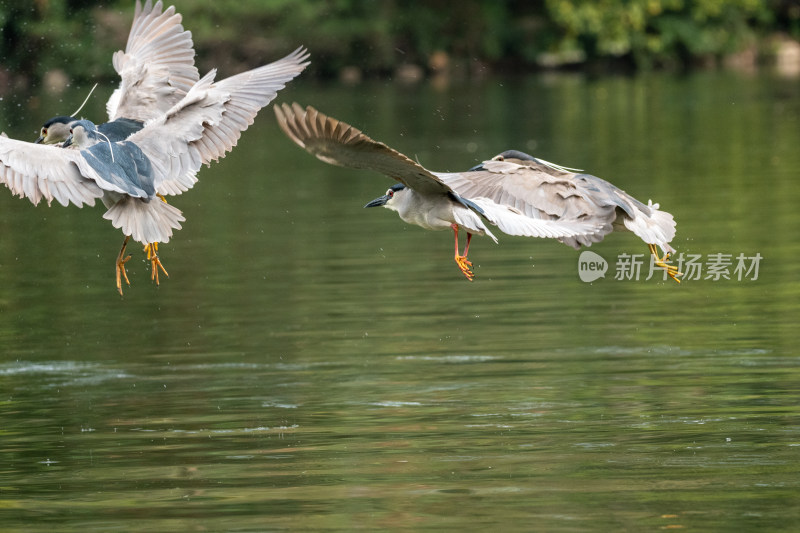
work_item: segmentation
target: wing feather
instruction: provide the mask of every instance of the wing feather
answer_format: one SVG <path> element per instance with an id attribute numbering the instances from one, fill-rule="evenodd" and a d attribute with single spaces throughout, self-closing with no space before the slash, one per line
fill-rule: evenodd
<path id="1" fill-rule="evenodd" d="M 183 29 L 181 15 L 176 13 L 172 5 L 164 11 L 162 1 L 158 0 L 154 5 L 148 0 L 144 6 L 137 0 L 135 14 L 125 51 L 117 51 L 113 57 L 113 64 L 121 79 L 120 85 L 106 104 L 110 120 L 122 117 L 145 121 L 158 117 L 181 99 L 199 79 L 199 74 L 194 64 L 194 52 L 191 33 Z"/>
<path id="2" fill-rule="evenodd" d="M 521 164 L 506 160 L 484 161 L 476 170 L 462 173 L 437 174 L 461 196 L 471 200 L 475 197 L 484 197 L 500 204 L 512 206 L 532 219 L 543 220 L 571 220 L 594 225 L 597 230 L 579 235 L 560 237 L 561 241 L 576 248 L 602 240 L 603 236 L 613 231 L 618 217 L 622 217 L 624 226 L 648 243 L 658 244 L 666 251 L 672 250 L 668 243 L 675 236 L 675 223 L 671 214 L 658 210 L 657 204 L 646 205 L 612 184 L 598 177 L 584 173 L 576 174 L 563 167 L 540 164 L 540 160 L 525 161 Z"/>
<path id="3" fill-rule="evenodd" d="M 154 180 L 157 191 L 162 194 L 176 194 L 186 191 L 197 181 L 195 175 L 202 165 L 221 158 L 236 145 L 242 131 L 252 124 L 256 114 L 274 98 L 278 90 L 295 77 L 308 65 L 308 55 L 304 48 L 299 48 L 281 60 L 218 82 L 213 81 L 216 73 L 213 69 L 192 87 L 183 99 L 160 117 L 147 123 L 144 128 L 128 139 L 137 144 L 153 164 Z"/>
<path id="4" fill-rule="evenodd" d="M 472 198 L 468 201 L 475 203 L 483 210 L 483 214 L 489 221 L 497 226 L 500 230 L 509 235 L 546 238 L 564 238 L 593 233 L 599 228 L 592 223 L 573 220 L 555 220 L 530 218 L 517 209 L 506 204 L 501 204 L 487 198 Z"/>
<path id="5" fill-rule="evenodd" d="M 572 173 L 556 176 L 531 168 L 508 162 L 488 161 L 482 165 L 482 170 L 459 173 L 439 174 L 440 178 L 465 198 L 480 197 L 490 198 L 498 203 L 512 205 L 530 216 L 541 219 L 553 219 L 557 218 L 576 219 L 597 214 L 597 205 L 579 193 Z M 615 210 L 611 206 L 603 215 L 613 219 Z"/>
<path id="6" fill-rule="evenodd" d="M 94 200 L 103 196 L 103 191 L 96 182 L 97 175 L 86 163 L 78 150 L 70 150 L 48 145 L 29 143 L 0 136 L 0 182 L 4 183 L 16 196 L 28 198 L 35 205 L 44 199 L 49 204 L 54 200 L 65 206 L 71 203 L 81 208 L 84 204 L 93 205 Z"/>
<path id="7" fill-rule="evenodd" d="M 242 132 L 252 124 L 258 111 L 270 103 L 276 96 L 278 91 L 303 71 L 308 64 L 308 52 L 301 47 L 285 57 L 272 63 L 228 78 L 217 83 L 214 90 L 229 94 L 229 98 L 222 103 L 223 113 L 222 120 L 208 123 L 206 130 L 215 132 L 222 143 L 215 143 L 211 148 L 203 144 L 202 160 L 206 164 L 222 157 L 236 145 Z"/>
<path id="8" fill-rule="evenodd" d="M 372 170 L 383 174 L 411 188 L 424 193 L 448 193 L 452 190 L 434 174 L 406 156 L 382 143 L 372 139 L 353 126 L 329 117 L 309 106 L 303 109 L 299 104 L 274 106 L 278 123 L 286 135 L 296 144 L 326 163 L 351 168 Z"/>

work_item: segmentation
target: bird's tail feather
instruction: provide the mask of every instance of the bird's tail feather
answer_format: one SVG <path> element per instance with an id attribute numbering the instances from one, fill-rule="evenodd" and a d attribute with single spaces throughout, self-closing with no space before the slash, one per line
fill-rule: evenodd
<path id="1" fill-rule="evenodd" d="M 158 198 L 152 198 L 146 199 L 129 197 L 125 197 L 108 209 L 103 218 L 111 221 L 113 226 L 122 230 L 125 235 L 129 235 L 135 240 L 144 244 L 159 242 L 164 243 L 168 242 L 174 230 L 181 229 L 181 222 L 185 220 L 180 210 Z"/>
<path id="2" fill-rule="evenodd" d="M 665 252 L 672 253 L 676 252 L 669 243 L 675 237 L 676 231 L 676 224 L 673 217 L 670 213 L 658 210 L 660 204 L 654 204 L 650 200 L 647 205 L 650 209 L 649 216 L 642 212 L 637 210 L 636 216 L 632 218 L 625 217 L 624 223 L 627 228 L 646 242 L 645 243 L 658 245 Z"/>

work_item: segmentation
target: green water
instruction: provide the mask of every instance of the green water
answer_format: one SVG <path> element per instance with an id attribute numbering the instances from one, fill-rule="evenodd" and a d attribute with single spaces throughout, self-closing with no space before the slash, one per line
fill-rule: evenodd
<path id="1" fill-rule="evenodd" d="M 508 237 L 472 240 L 475 283 L 466 282 L 452 260 L 452 235 L 405 225 L 390 211 L 361 208 L 393 183 L 384 176 L 326 166 L 284 139 L 268 108 L 225 160 L 201 171 L 195 189 L 170 201 L 183 210 L 188 222 L 159 252 L 171 277 L 154 286 L 143 254 L 134 246 L 124 298 L 115 293 L 113 263 L 123 236 L 101 217 L 103 208 L 36 207 L 0 189 L 0 529 L 7 531 L 255 531 L 374 530 L 633 531 L 678 528 L 699 531 L 795 531 L 800 525 L 800 368 L 797 335 L 800 132 L 800 85 L 797 80 L 705 72 L 687 77 L 608 78 L 544 77 L 434 87 L 369 84 L 350 88 L 299 82 L 280 93 L 278 101 L 307 103 L 350 123 L 435 170 L 462 170 L 511 147 L 604 177 L 644 201 L 657 201 L 679 221 L 674 247 L 707 263 L 711 254 L 762 256 L 756 276 L 686 280 L 615 280 L 615 262 L 621 254 L 645 254 L 648 248 L 632 234 L 614 234 L 590 248 L 610 263 L 606 277 L 587 284 L 578 279 L 578 252 L 556 242 Z M 33 139 L 43 119 L 75 109 L 85 91 L 78 87 L 61 101 L 7 97 L 0 104 L 0 127 L 14 137 Z M 102 118 L 103 93 L 85 115 Z"/>

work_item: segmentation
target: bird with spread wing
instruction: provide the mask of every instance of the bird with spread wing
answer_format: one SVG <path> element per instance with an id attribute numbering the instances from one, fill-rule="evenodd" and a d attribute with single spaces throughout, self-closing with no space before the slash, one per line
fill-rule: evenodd
<path id="1" fill-rule="evenodd" d="M 429 229 L 453 229 L 455 236 L 455 260 L 462 273 L 471 281 L 474 277 L 467 255 L 472 234 L 485 235 L 497 240 L 487 226 L 487 222 L 509 235 L 553 238 L 576 248 L 598 242 L 615 229 L 628 229 L 644 240 L 655 258 L 655 264 L 664 269 L 676 282 L 681 274 L 675 266 L 668 264 L 669 256 L 675 250 L 668 244 L 675 236 L 674 217 L 651 202 L 645 205 L 605 180 L 545 161 L 517 151 L 509 150 L 464 172 L 444 173 L 429 171 L 411 159 L 382 143 L 375 141 L 350 125 L 327 116 L 310 107 L 284 104 L 273 107 L 280 126 L 291 140 L 324 162 L 344 167 L 373 170 L 399 181 L 382 196 L 368 203 L 365 207 L 383 206 L 397 212 L 403 221 Z M 459 253 L 458 234 L 462 229 L 467 235 L 463 253 Z M 659 256 L 657 246 L 663 250 L 664 254 Z"/>
<path id="2" fill-rule="evenodd" d="M 54 200 L 63 205 L 92 205 L 99 198 L 108 209 L 103 216 L 124 233 L 125 239 L 116 261 L 116 288 L 122 295 L 122 278 L 130 285 L 125 268 L 125 249 L 130 237 L 144 245 L 152 266 L 152 276 L 158 283 L 158 270 L 165 272 L 157 253 L 158 243 L 167 242 L 185 219 L 179 210 L 166 202 L 165 197 L 183 193 L 194 185 L 200 167 L 222 157 L 236 145 L 242 132 L 250 126 L 259 110 L 270 103 L 281 89 L 309 65 L 306 49 L 299 48 L 279 61 L 215 82 L 216 70 L 197 80 L 190 35 L 180 27 L 180 16 L 169 10 L 162 12 L 160 1 L 152 9 L 149 1 L 141 11 L 137 2 L 137 21 L 146 20 L 139 26 L 135 23 L 125 52 L 115 54 L 114 63 L 123 80 L 107 106 L 112 125 L 119 118 L 142 123 L 140 128 L 118 135 L 83 119 L 68 122 L 70 137 L 60 146 L 0 138 L 0 181 L 15 194 L 37 204 L 44 199 L 49 204 Z"/>

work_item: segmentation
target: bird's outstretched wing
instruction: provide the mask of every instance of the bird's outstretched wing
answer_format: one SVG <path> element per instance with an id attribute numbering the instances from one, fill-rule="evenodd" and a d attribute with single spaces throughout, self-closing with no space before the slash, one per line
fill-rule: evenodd
<path id="1" fill-rule="evenodd" d="M 497 203 L 490 199 L 481 197 L 468 200 L 480 207 L 483 216 L 507 235 L 559 239 L 592 235 L 600 231 L 601 227 L 597 223 L 590 221 L 547 219 L 532 218 L 523 214 L 518 210 L 510 206 Z"/>
<path id="2" fill-rule="evenodd" d="M 540 219 L 568 219 L 575 220 L 598 215 L 609 222 L 613 222 L 616 204 L 603 205 L 607 202 L 598 202 L 586 196 L 574 174 L 569 172 L 546 172 L 541 169 L 512 162 L 491 160 L 485 162 L 476 170 L 465 172 L 440 174 L 439 177 L 465 198 L 484 197 L 501 204 L 514 207 L 528 217 Z"/>
<path id="3" fill-rule="evenodd" d="M 675 236 L 675 224 L 671 214 L 658 210 L 657 204 L 647 205 L 605 180 L 589 174 L 569 172 L 565 167 L 557 168 L 541 164 L 539 160 L 523 161 L 493 160 L 484 162 L 470 172 L 441 174 L 438 176 L 461 196 L 470 199 L 481 197 L 515 208 L 528 217 L 535 219 L 575 220 L 595 225 L 599 230 L 577 239 L 563 239 L 566 244 L 577 247 L 601 240 L 604 235 L 613 231 L 618 214 L 622 212 L 625 226 L 648 243 L 665 245 Z"/>
<path id="4" fill-rule="evenodd" d="M 178 194 L 187 190 L 196 182 L 195 174 L 203 164 L 207 164 L 222 157 L 236 145 L 241 133 L 250 126 L 259 110 L 270 103 L 284 86 L 303 71 L 308 64 L 308 54 L 302 46 L 281 60 L 231 77 L 218 82 L 214 82 L 215 70 L 211 71 L 194 85 L 180 102 L 159 118 L 147 123 L 143 129 L 128 138 L 140 148 L 152 163 L 154 181 L 157 192 L 167 195 Z"/>
<path id="5" fill-rule="evenodd" d="M 202 156 L 205 165 L 222 157 L 235 146 L 242 132 L 252 124 L 257 113 L 277 96 L 277 92 L 284 88 L 286 84 L 297 76 L 310 64 L 308 51 L 300 46 L 295 51 L 283 58 L 267 65 L 235 75 L 216 83 L 212 100 L 218 100 L 222 107 L 222 121 L 207 124 L 203 135 L 195 144 Z"/>
<path id="6" fill-rule="evenodd" d="M 415 190 L 428 193 L 449 193 L 452 189 L 440 180 L 437 176 L 406 156 L 382 143 L 374 140 L 352 126 L 327 116 L 310 106 L 304 109 L 298 104 L 275 106 L 274 110 L 280 126 L 289 138 L 307 151 L 326 163 L 351 168 L 372 170 L 386 175 Z"/>
<path id="7" fill-rule="evenodd" d="M 179 102 L 199 79 L 199 73 L 194 64 L 194 51 L 191 33 L 183 29 L 181 15 L 176 13 L 173 5 L 164 10 L 161 0 L 153 5 L 151 0 L 147 0 L 144 6 L 137 0 L 135 14 L 125 51 L 117 51 L 113 57 L 113 64 L 122 80 L 106 105 L 110 121 L 122 117 L 143 121 L 157 118 Z"/>
<path id="8" fill-rule="evenodd" d="M 0 182 L 4 184 L 16 195 L 27 198 L 36 206 L 43 198 L 49 205 L 54 199 L 60 204 L 66 206 L 71 203 L 81 207 L 85 204 L 94 205 L 94 200 L 103 196 L 103 191 L 96 181 L 99 177 L 94 170 L 90 168 L 79 151 L 64 149 L 48 145 L 30 143 L 0 136 Z"/>

